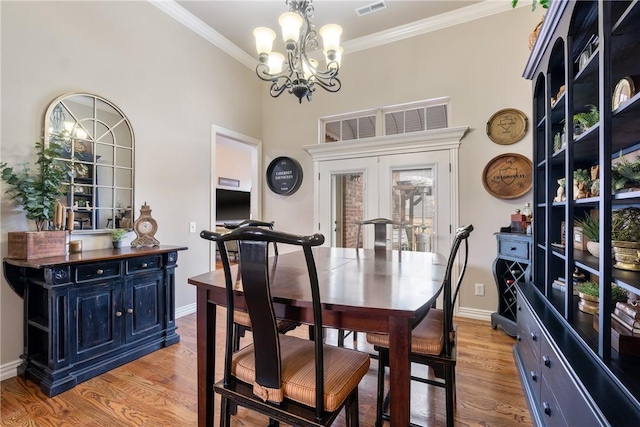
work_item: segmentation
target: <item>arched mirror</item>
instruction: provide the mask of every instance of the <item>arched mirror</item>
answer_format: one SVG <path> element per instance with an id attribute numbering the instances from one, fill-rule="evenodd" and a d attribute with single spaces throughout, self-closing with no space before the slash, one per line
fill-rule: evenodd
<path id="1" fill-rule="evenodd" d="M 131 228 L 133 221 L 134 181 L 134 134 L 129 121 L 121 110 L 111 102 L 96 95 L 80 93 L 72 93 L 60 96 L 54 100 L 46 111 L 44 127 L 45 141 L 55 141 L 63 146 L 62 159 L 68 161 L 73 172 L 65 186 L 65 193 L 61 201 L 67 211 L 73 210 L 73 233 L 86 233 L 110 230 L 114 228 Z"/>

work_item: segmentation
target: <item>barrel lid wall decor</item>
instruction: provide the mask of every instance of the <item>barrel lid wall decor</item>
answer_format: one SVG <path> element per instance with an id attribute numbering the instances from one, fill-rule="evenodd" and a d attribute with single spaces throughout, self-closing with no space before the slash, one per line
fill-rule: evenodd
<path id="1" fill-rule="evenodd" d="M 519 197 L 530 191 L 532 187 L 532 162 L 524 156 L 514 153 L 506 153 L 493 158 L 485 167 L 482 176 L 483 185 L 488 192 L 497 198 L 506 199 L 511 199 Z"/>
<path id="2" fill-rule="evenodd" d="M 527 127 L 528 121 L 526 115 L 521 111 L 513 108 L 509 108 L 498 111 L 491 117 L 487 123 L 486 130 L 487 136 L 495 143 L 503 145 L 509 145 L 519 141 L 524 137 L 527 131 Z"/>
<path id="3" fill-rule="evenodd" d="M 294 159 L 289 157 L 277 157 L 268 165 L 266 176 L 267 180 L 267 184 L 270 190 L 277 194 L 284 195 L 290 195 L 295 193 L 301 185 L 303 177 L 303 173 L 301 165 Z"/>

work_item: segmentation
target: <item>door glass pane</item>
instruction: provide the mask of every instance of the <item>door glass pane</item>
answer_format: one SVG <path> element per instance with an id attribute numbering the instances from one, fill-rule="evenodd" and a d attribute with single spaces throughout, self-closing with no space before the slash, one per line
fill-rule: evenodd
<path id="1" fill-rule="evenodd" d="M 436 222 L 435 217 L 435 200 L 433 189 L 435 184 L 434 179 L 435 175 L 433 167 L 399 170 L 395 168 L 392 172 L 392 207 L 393 219 L 407 223 L 402 235 L 403 246 L 410 250 L 431 252 Z M 394 245 L 397 245 L 395 235 L 401 231 L 394 229 Z"/>
<path id="2" fill-rule="evenodd" d="M 364 184 L 363 173 L 354 173 L 336 174 L 332 175 L 332 215 L 333 233 L 332 246 L 337 247 L 355 248 L 357 228 L 354 221 L 363 219 L 364 195 Z"/>

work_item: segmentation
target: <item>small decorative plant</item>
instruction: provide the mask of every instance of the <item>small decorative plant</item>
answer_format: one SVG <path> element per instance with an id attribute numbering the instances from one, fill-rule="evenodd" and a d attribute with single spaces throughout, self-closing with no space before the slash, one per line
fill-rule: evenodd
<path id="1" fill-rule="evenodd" d="M 633 163 L 628 160 L 620 153 L 619 157 L 620 161 L 616 164 L 612 166 L 612 178 L 614 191 L 618 191 L 627 188 L 631 188 L 640 186 L 640 156 L 637 156 Z"/>
<path id="2" fill-rule="evenodd" d="M 25 164 L 21 170 L 16 172 L 13 167 L 9 167 L 6 162 L 0 162 L 1 179 L 7 183 L 9 188 L 6 192 L 17 204 L 22 206 L 26 214 L 27 219 L 34 220 L 38 231 L 46 230 L 49 221 L 53 220 L 55 213 L 55 205 L 64 190 L 63 184 L 72 174 L 67 162 L 58 160 L 62 154 L 62 140 L 52 139 L 46 148 L 42 141 L 36 142 L 38 171 L 35 173 L 30 170 L 29 166 Z"/>
<path id="3" fill-rule="evenodd" d="M 588 281 L 576 286 L 576 290 L 581 293 L 595 298 L 599 298 L 599 284 L 592 281 Z M 626 300 L 627 296 L 627 291 L 620 287 L 612 285 L 612 300 L 617 301 Z"/>
<path id="4" fill-rule="evenodd" d="M 615 241 L 640 242 L 640 208 L 630 207 L 612 211 L 612 230 L 611 239 Z"/>
<path id="5" fill-rule="evenodd" d="M 115 243 L 120 241 L 128 234 L 129 230 L 124 228 L 117 228 L 112 230 L 112 239 Z"/>
<path id="6" fill-rule="evenodd" d="M 591 215 L 587 214 L 583 220 L 576 221 L 576 225 L 582 228 L 583 235 L 593 242 L 599 242 L 599 223 L 598 219 L 591 216 Z"/>
<path id="7" fill-rule="evenodd" d="M 598 123 L 600 119 L 598 110 L 594 105 L 590 105 L 588 112 L 582 112 L 574 114 L 573 119 L 574 126 L 578 126 L 585 130 Z"/>

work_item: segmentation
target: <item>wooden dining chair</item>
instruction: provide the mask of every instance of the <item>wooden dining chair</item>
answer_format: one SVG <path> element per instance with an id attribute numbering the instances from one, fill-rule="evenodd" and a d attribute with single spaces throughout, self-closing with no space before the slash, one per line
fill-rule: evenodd
<path id="1" fill-rule="evenodd" d="M 385 251 L 387 250 L 387 225 L 396 226 L 399 228 L 399 237 L 398 242 L 399 258 L 401 261 L 402 241 L 402 236 L 404 229 L 405 223 L 384 218 L 374 218 L 376 219 L 362 220 L 356 220 L 353 222 L 357 225 L 356 242 L 356 249 L 360 248 L 361 239 L 363 226 L 372 225 L 374 228 L 374 250 Z M 357 331 L 346 331 L 342 329 L 338 329 L 338 347 L 344 347 L 345 338 L 351 334 L 353 336 L 354 348 L 357 341 L 358 335 Z"/>
<path id="2" fill-rule="evenodd" d="M 410 380 L 445 388 L 446 423 L 447 427 L 454 427 L 455 391 L 456 341 L 456 326 L 453 322 L 453 310 L 466 269 L 468 258 L 468 238 L 473 229 L 471 224 L 458 229 L 453 242 L 447 264 L 443 281 L 438 294 L 443 293 L 443 308 L 432 307 L 423 318 L 417 322 L 412 331 L 411 354 L 411 363 L 426 365 L 433 369 L 435 379 L 424 378 L 412 375 Z M 378 353 L 378 383 L 377 390 L 376 427 L 381 427 L 383 420 L 389 418 L 385 412 L 388 408 L 390 396 L 384 394 L 385 367 L 389 366 L 389 338 L 387 334 L 367 333 L 367 340 Z M 456 258 L 462 243 L 464 243 L 464 252 L 462 256 L 462 265 L 455 285 L 452 289 L 452 273 Z"/>
<path id="3" fill-rule="evenodd" d="M 234 352 L 240 349 L 240 340 L 245 336 L 247 331 L 251 331 L 251 322 L 247 311 L 235 310 L 234 315 Z M 224 223 L 225 230 L 233 230 L 242 227 L 262 227 L 274 230 L 274 221 L 268 222 L 250 219 L 246 219 L 240 222 L 228 223 Z M 278 319 L 278 328 L 281 333 L 285 333 L 296 328 L 301 323 L 282 319 Z M 240 260 L 237 245 L 233 242 L 231 245 L 227 245 L 227 250 L 235 252 L 235 259 L 239 264 Z M 277 245 L 273 243 L 274 255 L 278 255 Z M 240 269 L 238 269 L 237 281 L 241 281 L 240 274 Z M 232 250 L 228 250 L 231 246 Z"/>
<path id="4" fill-rule="evenodd" d="M 217 242 L 224 270 L 227 298 L 226 340 L 223 379 L 214 385 L 214 391 L 222 396 L 220 426 L 230 426 L 231 411 L 234 405 L 246 407 L 266 415 L 272 420 L 269 425 L 276 425 L 280 422 L 303 427 L 315 427 L 331 425 L 342 409 L 346 410 L 347 426 L 359 426 L 358 385 L 369 369 L 369 355 L 357 351 L 323 344 L 322 329 L 322 311 L 317 271 L 312 248 L 323 244 L 325 238 L 320 234 L 299 236 L 256 227 L 242 227 L 225 234 L 202 231 L 201 236 Z M 313 312 L 314 340 L 281 334 L 277 328 L 276 310 L 271 295 L 272 280 L 277 273 L 277 257 L 269 258 L 269 243 L 285 244 L 300 247 L 304 253 Z M 236 352 L 233 351 L 234 299 L 237 289 L 225 243 L 236 241 L 240 252 L 244 299 L 251 321 L 253 332 L 253 343 Z M 298 274 L 291 280 L 300 280 Z"/>

